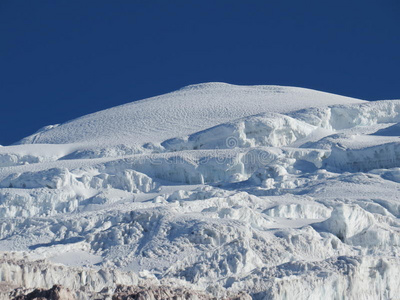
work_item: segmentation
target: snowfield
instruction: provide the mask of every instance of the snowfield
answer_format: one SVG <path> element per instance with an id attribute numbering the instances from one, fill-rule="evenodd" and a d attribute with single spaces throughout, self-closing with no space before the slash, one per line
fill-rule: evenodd
<path id="1" fill-rule="evenodd" d="M 63 124 L 47 126 L 13 146 L 0 147 L 0 300 L 38 288 L 49 289 L 56 283 L 70 290 L 72 299 L 110 299 L 117 285 L 154 288 L 159 293 L 183 293 L 180 299 L 234 298 L 239 299 L 395 299 L 400 297 L 400 125 L 400 100 L 366 101 L 300 88 L 273 86 L 236 86 L 223 83 L 207 83 L 185 87 L 175 92 L 123 105 L 78 118 Z"/>

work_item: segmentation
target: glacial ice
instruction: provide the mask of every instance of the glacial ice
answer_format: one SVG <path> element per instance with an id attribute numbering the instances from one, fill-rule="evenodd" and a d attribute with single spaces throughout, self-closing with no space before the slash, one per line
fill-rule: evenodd
<path id="1" fill-rule="evenodd" d="M 400 131 L 400 100 L 390 100 L 370 102 L 304 89 L 270 86 L 243 87 L 217 83 L 188 86 L 173 93 L 135 102 L 82 117 L 60 125 L 47 127 L 24 139 L 17 145 L 0 147 L 0 252 L 0 279 L 8 289 L 0 290 L 0 296 L 6 299 L 13 288 L 50 288 L 54 284 L 60 284 L 72 290 L 77 299 L 90 299 L 94 293 L 115 288 L 116 284 L 130 285 L 181 286 L 219 298 L 245 293 L 253 299 L 391 299 L 400 294 L 397 279 L 400 275 Z"/>

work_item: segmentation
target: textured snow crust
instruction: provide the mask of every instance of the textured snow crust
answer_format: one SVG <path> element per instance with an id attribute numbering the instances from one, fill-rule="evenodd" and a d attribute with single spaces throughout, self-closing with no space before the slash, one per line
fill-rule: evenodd
<path id="1" fill-rule="evenodd" d="M 129 146 L 147 143 L 158 144 L 170 138 L 181 137 L 224 123 L 245 117 L 266 112 L 275 113 L 289 112 L 312 106 L 323 106 L 334 104 L 362 103 L 360 100 L 321 92 L 298 88 L 274 86 L 238 86 L 221 83 L 206 83 L 186 87 L 180 90 L 164 95 L 130 103 L 85 116 L 57 126 L 47 126 L 33 135 L 22 140 L 21 143 L 45 143 L 54 144 L 77 143 L 81 142 L 86 143 Z"/>
<path id="2" fill-rule="evenodd" d="M 173 93 L 135 102 L 96 113 L 56 126 L 49 126 L 22 140 L 20 144 L 0 148 L 0 248 L 3 258 L 0 262 L 0 278 L 3 283 L 28 288 L 50 288 L 56 283 L 75 291 L 76 299 L 85 299 L 108 288 L 115 289 L 116 284 L 131 285 L 180 286 L 218 298 L 228 297 L 242 292 L 255 299 L 393 299 L 400 295 L 400 220 L 400 100 L 368 102 L 305 89 L 270 86 L 245 87 L 218 83 L 209 83 L 187 87 Z"/>

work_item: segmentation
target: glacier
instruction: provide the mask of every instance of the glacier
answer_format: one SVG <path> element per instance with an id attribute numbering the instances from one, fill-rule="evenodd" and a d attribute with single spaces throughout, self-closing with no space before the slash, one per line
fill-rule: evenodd
<path id="1" fill-rule="evenodd" d="M 122 105 L 60 124 L 47 126 L 13 145 L 0 147 L 0 299 L 8 299 L 39 289 L 51 289 L 55 284 L 67 289 L 71 299 L 109 299 L 118 293 L 143 292 L 150 299 L 160 299 L 166 295 L 181 299 L 395 299 L 400 293 L 397 279 L 400 275 L 400 100 L 366 101 L 302 88 L 275 86 L 237 86 L 224 83 L 205 83 L 186 87 L 171 93 Z"/>

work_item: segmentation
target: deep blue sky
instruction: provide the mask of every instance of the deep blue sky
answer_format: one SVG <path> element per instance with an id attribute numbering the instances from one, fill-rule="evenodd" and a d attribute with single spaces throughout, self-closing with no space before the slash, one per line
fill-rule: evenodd
<path id="1" fill-rule="evenodd" d="M 64 122 L 76 117 L 120 104 L 168 92 L 189 84 L 212 81 L 219 81 L 237 84 L 274 84 L 306 87 L 370 100 L 400 98 L 400 0 L 310 1 L 306 0 L 240 1 L 202 1 L 98 0 L 63 1 L 59 0 L 0 0 L 0 144 L 10 144 L 46 125 Z"/>

